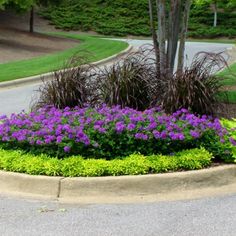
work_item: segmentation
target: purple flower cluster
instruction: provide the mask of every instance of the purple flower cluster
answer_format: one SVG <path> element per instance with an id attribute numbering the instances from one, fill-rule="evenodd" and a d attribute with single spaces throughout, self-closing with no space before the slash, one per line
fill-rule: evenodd
<path id="1" fill-rule="evenodd" d="M 220 120 L 205 116 L 197 116 L 184 109 L 178 111 L 171 115 L 167 115 L 158 108 L 153 108 L 142 112 L 127 108 L 122 109 L 118 106 L 110 108 L 105 105 L 98 108 L 91 108 L 89 107 L 59 110 L 53 107 L 46 107 L 35 112 L 28 113 L 12 114 L 9 118 L 3 115 L 0 119 L 0 141 L 4 142 L 25 143 L 32 146 L 56 145 L 62 148 L 65 153 L 69 153 L 74 145 L 81 144 L 86 147 L 99 148 L 103 138 L 107 136 L 117 138 L 121 135 L 125 135 L 131 139 L 148 141 L 149 140 L 165 140 L 169 142 L 192 140 L 201 138 L 204 133 L 210 131 L 214 132 L 222 142 L 229 138 L 226 129 L 222 127 Z M 98 140 L 93 137 L 101 137 Z"/>

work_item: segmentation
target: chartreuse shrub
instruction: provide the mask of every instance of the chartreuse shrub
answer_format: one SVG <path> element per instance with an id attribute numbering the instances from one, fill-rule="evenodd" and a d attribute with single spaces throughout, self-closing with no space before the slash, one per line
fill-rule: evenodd
<path id="1" fill-rule="evenodd" d="M 210 165 L 213 157 L 210 153 L 203 148 L 198 149 L 186 150 L 185 151 L 174 153 L 170 156 L 164 155 L 156 155 L 146 156 L 139 154 L 133 154 L 123 158 L 111 160 L 99 159 L 85 159 L 81 156 L 73 156 L 63 159 L 52 158 L 44 154 L 38 155 L 29 154 L 19 150 L 8 150 L 0 149 L 0 170 L 24 173 L 35 175 L 60 176 L 70 177 L 89 176 L 108 176 L 131 175 L 137 175 L 153 173 L 160 173 L 172 171 L 201 169 Z"/>
<path id="2" fill-rule="evenodd" d="M 224 127 L 226 127 L 231 136 L 231 139 L 230 137 L 232 144 L 232 149 L 234 161 L 236 162 L 236 145 L 235 147 L 236 143 L 235 141 L 236 139 L 236 119 L 229 120 L 225 119 L 222 119 L 221 122 L 222 123 Z"/>

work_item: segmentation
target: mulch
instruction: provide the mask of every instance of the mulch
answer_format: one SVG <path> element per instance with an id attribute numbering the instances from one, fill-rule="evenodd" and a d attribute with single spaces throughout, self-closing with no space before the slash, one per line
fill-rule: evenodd
<path id="1" fill-rule="evenodd" d="M 28 19 L 27 14 L 21 15 L 17 15 L 10 12 L 0 11 L 0 23 L 1 21 L 0 30 L 0 63 L 5 63 L 18 60 L 28 59 L 49 54 L 56 52 L 65 50 L 73 47 L 78 45 L 79 41 L 77 40 L 53 36 L 49 36 L 38 32 L 43 31 L 52 31 L 52 26 L 48 25 L 46 21 L 43 20 L 36 16 L 35 29 L 37 32 L 32 34 L 28 32 Z"/>

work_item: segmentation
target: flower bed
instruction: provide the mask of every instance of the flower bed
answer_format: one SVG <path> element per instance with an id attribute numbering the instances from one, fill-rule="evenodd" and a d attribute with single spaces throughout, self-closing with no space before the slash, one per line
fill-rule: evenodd
<path id="1" fill-rule="evenodd" d="M 5 149 L 12 149 L 19 148 L 31 153 L 36 154 L 44 153 L 50 156 L 62 158 L 74 155 L 81 155 L 84 157 L 92 157 L 110 159 L 121 157 L 128 156 L 134 153 L 140 153 L 147 156 L 155 154 L 172 154 L 179 151 L 187 149 L 204 147 L 208 151 L 218 160 L 233 161 L 232 144 L 234 141 L 230 136 L 227 130 L 223 127 L 218 119 L 214 119 L 206 116 L 198 116 L 190 113 L 184 109 L 178 111 L 171 115 L 167 115 L 158 108 L 153 108 L 142 112 L 127 108 L 122 109 L 118 106 L 110 108 L 104 105 L 98 108 L 90 108 L 90 107 L 59 110 L 52 107 L 47 107 L 28 114 L 23 113 L 19 114 L 14 114 L 9 118 L 5 117 L 1 117 L 0 131 L 0 145 Z"/>

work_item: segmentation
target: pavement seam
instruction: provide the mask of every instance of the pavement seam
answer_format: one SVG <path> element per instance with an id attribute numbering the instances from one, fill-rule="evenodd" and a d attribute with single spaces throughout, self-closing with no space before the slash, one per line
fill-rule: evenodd
<path id="1" fill-rule="evenodd" d="M 63 179 L 64 181 L 65 177 L 63 177 L 59 179 L 58 186 L 57 199 L 58 201 L 60 199 L 61 191 L 61 183 Z"/>

